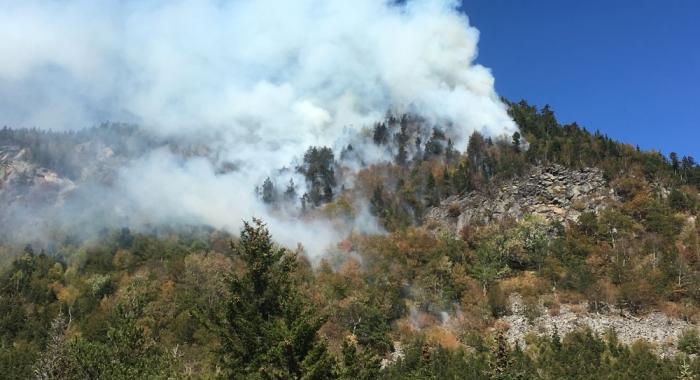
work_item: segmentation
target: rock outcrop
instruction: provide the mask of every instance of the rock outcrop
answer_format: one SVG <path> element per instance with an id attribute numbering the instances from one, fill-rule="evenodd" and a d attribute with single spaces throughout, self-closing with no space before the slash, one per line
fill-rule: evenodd
<path id="1" fill-rule="evenodd" d="M 6 205 L 18 202 L 29 204 L 29 203 L 45 201 L 52 203 L 60 203 L 65 195 L 77 187 L 70 179 L 61 177 L 55 172 L 31 163 L 26 156 L 30 153 L 26 150 L 11 146 L 2 146 L 0 150 L 0 200 Z"/>
<path id="2" fill-rule="evenodd" d="M 677 345 L 678 339 L 683 332 L 697 327 L 683 320 L 671 317 L 659 312 L 652 312 L 645 315 L 636 316 L 610 306 L 607 312 L 601 313 L 588 312 L 587 303 L 583 303 L 574 305 L 562 304 L 557 313 L 549 313 L 541 306 L 540 316 L 530 322 L 525 315 L 522 298 L 517 294 L 512 294 L 509 299 L 511 308 L 511 314 L 500 319 L 500 323 L 507 327 L 506 336 L 511 344 L 517 343 L 522 347 L 526 345 L 525 338 L 527 334 L 546 335 L 550 336 L 556 331 L 561 337 L 580 328 L 589 328 L 595 333 L 601 336 L 605 334 L 610 330 L 614 330 L 620 342 L 627 344 L 631 344 L 638 340 L 644 340 L 653 345 L 659 355 L 664 356 L 673 356 L 678 352 Z"/>
<path id="3" fill-rule="evenodd" d="M 462 196 L 454 196 L 446 199 L 437 207 L 431 209 L 426 213 L 425 221 L 427 226 L 448 230 L 457 233 L 465 226 L 473 224 L 483 224 L 508 218 L 519 219 L 529 214 L 541 216 L 548 220 L 567 221 L 576 221 L 583 212 L 596 212 L 617 199 L 614 190 L 608 186 L 599 168 L 569 169 L 559 165 L 534 167 L 528 175 L 510 180 L 490 194 L 484 191 L 474 191 Z"/>

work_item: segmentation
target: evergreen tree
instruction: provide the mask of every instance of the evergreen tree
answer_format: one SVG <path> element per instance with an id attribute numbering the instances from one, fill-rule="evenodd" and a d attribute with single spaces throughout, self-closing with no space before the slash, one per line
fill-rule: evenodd
<path id="1" fill-rule="evenodd" d="M 669 156 L 671 163 L 672 168 L 676 173 L 679 169 L 680 167 L 679 157 L 678 159 L 678 154 L 674 152 L 671 152 Z"/>
<path id="2" fill-rule="evenodd" d="M 470 136 L 467 151 L 467 156 L 470 173 L 481 176 L 484 179 L 488 179 L 489 175 L 488 158 L 488 144 L 486 139 L 479 132 L 475 132 Z"/>
<path id="3" fill-rule="evenodd" d="M 329 355 L 325 346 L 316 336 L 324 320 L 316 316 L 309 304 L 298 291 L 292 278 L 297 265 L 296 256 L 283 249 L 274 247 L 269 233 L 263 222 L 254 219 L 252 224 L 246 222 L 240 236 L 240 242 L 233 246 L 236 257 L 243 261 L 244 269 L 242 274 L 232 274 L 229 280 L 230 299 L 225 302 L 224 315 L 218 323 L 221 340 L 220 358 L 224 369 L 231 378 L 238 379 L 260 378 L 271 379 L 315 379 L 328 378 L 335 370 L 335 362 Z"/>
<path id="4" fill-rule="evenodd" d="M 386 144 L 389 136 L 388 131 L 386 124 L 382 123 L 377 123 L 374 128 L 373 135 L 373 142 L 377 145 L 382 145 Z"/>
<path id="5" fill-rule="evenodd" d="M 431 136 L 427 142 L 425 146 L 425 154 L 426 158 L 433 156 L 438 156 L 442 154 L 443 150 L 443 145 L 446 138 L 445 134 L 439 128 L 434 128 Z"/>
<path id="6" fill-rule="evenodd" d="M 290 181 L 284 193 L 284 198 L 287 202 L 291 202 L 295 200 L 296 200 L 297 196 L 296 186 L 292 178 Z"/>
<path id="7" fill-rule="evenodd" d="M 416 137 L 414 144 L 415 146 L 415 151 L 413 159 L 415 162 L 419 162 L 423 158 L 422 145 L 422 140 L 420 137 Z"/>
<path id="8" fill-rule="evenodd" d="M 450 165 L 455 163 L 457 160 L 459 156 L 459 152 L 455 149 L 453 140 L 452 139 L 448 139 L 447 141 L 447 145 L 445 149 L 445 162 Z"/>
<path id="9" fill-rule="evenodd" d="M 425 200 L 426 206 L 437 206 L 440 200 L 439 191 L 437 187 L 436 181 L 434 176 L 431 171 L 428 175 L 426 185 L 425 192 L 426 192 L 425 196 Z"/>
<path id="10" fill-rule="evenodd" d="M 520 151 L 521 141 L 521 137 L 520 133 L 516 131 L 513 135 L 512 138 L 512 144 L 515 150 L 519 152 Z"/>
<path id="11" fill-rule="evenodd" d="M 296 169 L 304 175 L 309 189 L 307 193 L 307 200 L 314 206 L 318 206 L 322 203 L 332 201 L 333 197 L 333 188 L 337 185 L 335 174 L 335 163 L 333 151 L 327 147 L 312 147 L 307 150 L 304 156 L 302 165 Z"/>
<path id="12" fill-rule="evenodd" d="M 270 177 L 266 178 L 262 186 L 262 199 L 264 203 L 269 204 L 274 203 L 276 199 L 276 194 L 275 190 L 274 185 L 270 179 Z"/>
<path id="13" fill-rule="evenodd" d="M 407 154 L 405 146 L 405 144 L 401 143 L 398 148 L 398 152 L 395 158 L 396 164 L 402 166 L 406 165 L 407 161 Z"/>
<path id="14" fill-rule="evenodd" d="M 381 218 L 384 217 L 385 208 L 386 204 L 383 195 L 383 188 L 381 185 L 377 185 L 374 190 L 372 196 L 370 200 L 370 210 L 372 214 Z"/>
<path id="15" fill-rule="evenodd" d="M 320 342 L 315 344 L 304 358 L 301 364 L 301 380 L 324 380 L 337 378 L 337 364 L 335 358 L 328 352 L 326 344 L 324 342 Z M 281 378 L 290 378 L 285 373 Z M 296 376 L 292 376 L 291 378 L 296 378 Z"/>
<path id="16" fill-rule="evenodd" d="M 505 379 L 509 365 L 509 348 L 502 330 L 498 330 L 496 334 L 494 345 L 491 352 L 490 370 L 490 374 L 493 379 Z"/>
<path id="17" fill-rule="evenodd" d="M 403 166 L 407 165 L 408 156 L 406 148 L 406 144 L 408 143 L 408 136 L 407 127 L 406 123 L 402 120 L 401 125 L 399 133 L 397 133 L 393 136 L 398 147 L 398 152 L 395 158 L 396 165 Z"/>
<path id="18" fill-rule="evenodd" d="M 469 170 L 467 166 L 464 162 L 460 162 L 457 168 L 453 177 L 454 190 L 459 194 L 463 194 L 474 189 L 471 182 Z"/>
<path id="19" fill-rule="evenodd" d="M 342 367 L 339 373 L 339 379 L 346 380 L 370 380 L 379 378 L 380 370 L 380 362 L 378 357 L 368 350 L 359 351 L 357 345 L 354 339 L 348 338 L 343 342 L 342 351 Z"/>

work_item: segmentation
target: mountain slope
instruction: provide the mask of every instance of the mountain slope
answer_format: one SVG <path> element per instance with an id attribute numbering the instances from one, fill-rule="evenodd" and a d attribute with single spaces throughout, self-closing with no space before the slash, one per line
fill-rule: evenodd
<path id="1" fill-rule="evenodd" d="M 642 151 L 573 125 L 558 125 L 551 110 L 511 103 L 510 112 L 521 128 L 515 136 L 489 138 L 475 132 L 462 153 L 441 127 L 411 115 L 390 115 L 338 147 L 311 147 L 294 163 L 271 174 L 256 191 L 270 215 L 290 218 L 322 239 L 318 224 L 346 232 L 320 255 L 310 254 L 301 244 L 294 249 L 292 295 L 323 323 L 313 338 L 323 342 L 311 355 L 313 362 L 335 365 L 338 373 L 366 373 L 386 378 L 465 375 L 492 379 L 495 369 L 528 377 L 544 373 L 551 378 L 566 378 L 580 370 L 584 378 L 652 372 L 655 378 L 676 378 L 680 372 L 699 370 L 697 327 L 700 317 L 700 229 L 697 222 L 699 169 L 692 158 Z M 221 178 L 241 168 L 217 158 L 216 149 L 143 136 L 137 128 L 95 128 L 78 134 L 2 130 L 2 193 L 5 217 L 0 245 L 5 268 L 0 275 L 0 366 L 18 378 L 27 377 L 34 365 L 57 355 L 70 364 L 70 355 L 120 352 L 118 360 L 94 365 L 109 368 L 116 363 L 144 363 L 129 354 L 144 351 L 162 373 L 216 375 L 222 336 L 212 329 L 211 321 L 221 321 L 227 299 L 241 291 L 225 279 L 248 273 L 234 232 L 205 225 L 128 224 L 140 210 L 128 207 L 128 198 L 114 197 L 110 190 L 119 187 L 122 168 L 158 150 L 211 163 Z M 22 208 L 8 205 L 35 206 L 41 211 L 21 225 Z M 64 225 L 50 210 L 67 210 L 74 223 Z M 603 324 L 628 328 L 618 336 L 603 333 Z M 631 345 L 630 331 L 655 344 Z M 88 212 L 93 208 L 104 211 L 100 219 Z M 39 222 L 54 223 L 52 229 L 39 229 Z M 76 226 L 91 233 L 75 234 Z M 384 358 L 384 372 L 375 372 Z M 528 343 L 517 348 L 507 342 Z M 668 331 L 658 326 L 671 321 Z"/>

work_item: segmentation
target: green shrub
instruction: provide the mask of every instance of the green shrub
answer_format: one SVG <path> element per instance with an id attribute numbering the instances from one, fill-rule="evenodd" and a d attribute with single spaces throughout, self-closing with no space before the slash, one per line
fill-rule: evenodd
<path id="1" fill-rule="evenodd" d="M 696 354 L 700 353 L 700 335 L 694 327 L 683 332 L 680 337 L 677 345 L 679 350 L 687 354 Z"/>

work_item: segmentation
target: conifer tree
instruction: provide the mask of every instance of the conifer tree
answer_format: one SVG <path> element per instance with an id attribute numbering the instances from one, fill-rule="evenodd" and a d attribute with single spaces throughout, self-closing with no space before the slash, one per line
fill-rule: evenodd
<path id="1" fill-rule="evenodd" d="M 383 192 L 383 188 L 381 185 L 377 185 L 374 190 L 372 196 L 370 200 L 370 210 L 372 214 L 381 218 L 385 217 L 385 209 L 386 203 L 384 199 Z"/>
<path id="2" fill-rule="evenodd" d="M 438 206 L 440 198 L 439 193 L 434 175 L 430 172 L 427 178 L 425 192 L 426 192 L 425 196 L 425 200 L 426 206 Z"/>
<path id="3" fill-rule="evenodd" d="M 262 199 L 264 203 L 269 204 L 274 203 L 276 199 L 276 194 L 273 182 L 271 181 L 269 177 L 267 177 L 262 186 Z"/>
<path id="4" fill-rule="evenodd" d="M 491 352 L 490 371 L 490 375 L 492 379 L 506 379 L 509 365 L 509 348 L 504 334 L 502 330 L 498 330 L 495 339 L 494 345 Z"/>
<path id="5" fill-rule="evenodd" d="M 289 202 L 294 201 L 296 200 L 297 196 L 296 186 L 292 178 L 290 181 L 284 193 L 284 199 Z"/>
<path id="6" fill-rule="evenodd" d="M 309 304 L 298 291 L 292 278 L 297 265 L 296 256 L 283 249 L 274 246 L 266 226 L 259 220 L 254 219 L 252 224 L 246 222 L 240 236 L 240 241 L 233 246 L 234 253 L 244 264 L 243 274 L 232 274 L 229 280 L 230 299 L 225 302 L 223 318 L 218 323 L 221 339 L 220 360 L 229 377 L 235 379 L 316 379 L 329 378 L 335 371 L 335 361 L 328 353 L 325 344 L 317 338 L 317 333 L 323 322 L 313 311 Z"/>
<path id="7" fill-rule="evenodd" d="M 357 344 L 353 337 L 345 339 L 343 343 L 342 350 L 342 368 L 339 372 L 339 379 L 346 380 L 370 380 L 379 378 L 379 374 L 381 366 L 378 357 L 369 350 L 358 350 Z"/>
<path id="8" fill-rule="evenodd" d="M 452 139 L 448 139 L 447 141 L 447 145 L 445 149 L 445 162 L 448 164 L 454 164 L 458 158 L 459 157 L 459 153 L 455 148 Z"/>
<path id="9" fill-rule="evenodd" d="M 397 165 L 402 166 L 406 165 L 407 159 L 407 154 L 405 146 L 405 144 L 400 144 L 398 148 L 398 152 L 395 158 L 395 161 Z"/>
<path id="10" fill-rule="evenodd" d="M 516 131 L 513 135 L 512 138 L 512 144 L 515 150 L 518 152 L 520 151 L 521 141 L 521 137 L 520 133 Z"/>
<path id="11" fill-rule="evenodd" d="M 377 123 L 374 128 L 373 135 L 373 142 L 377 145 L 382 145 L 386 144 L 389 136 L 388 133 L 388 129 L 385 123 Z"/>

